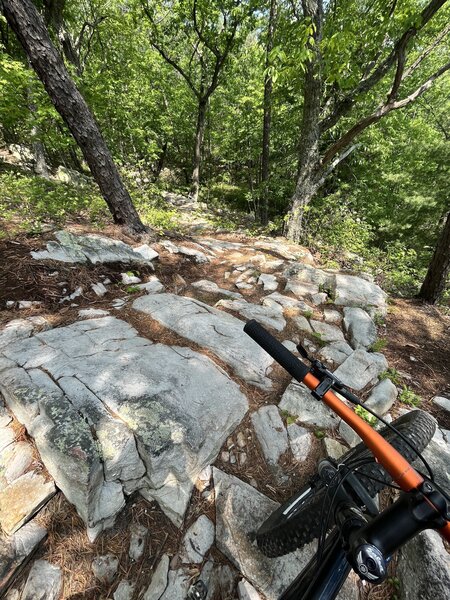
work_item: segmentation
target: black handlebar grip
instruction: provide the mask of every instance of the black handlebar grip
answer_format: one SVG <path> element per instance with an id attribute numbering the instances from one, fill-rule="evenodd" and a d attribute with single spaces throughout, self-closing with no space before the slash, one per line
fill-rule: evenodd
<path id="1" fill-rule="evenodd" d="M 255 320 L 249 320 L 244 327 L 244 331 L 284 368 L 287 371 L 296 379 L 301 383 L 310 369 L 294 355 L 282 344 Z"/>

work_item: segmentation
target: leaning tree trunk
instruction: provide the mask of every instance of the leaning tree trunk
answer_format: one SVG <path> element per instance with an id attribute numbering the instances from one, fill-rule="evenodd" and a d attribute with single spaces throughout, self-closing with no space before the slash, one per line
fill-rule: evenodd
<path id="1" fill-rule="evenodd" d="M 288 217 L 286 232 L 287 238 L 299 243 L 302 233 L 305 208 L 318 190 L 320 176 L 319 172 L 320 162 L 319 148 L 320 134 L 320 117 L 322 94 L 321 63 L 320 44 L 322 36 L 323 8 L 321 0 L 303 0 L 303 5 L 305 16 L 310 17 L 315 27 L 312 39 L 309 45 L 312 55 L 306 66 L 304 90 L 304 98 L 299 155 L 299 165 L 297 182 L 295 191 L 291 201 Z"/>
<path id="2" fill-rule="evenodd" d="M 25 51 L 30 62 L 42 82 L 54 105 L 76 140 L 111 212 L 115 223 L 126 226 L 134 232 L 139 233 L 146 231 L 133 205 L 129 194 L 122 181 L 97 124 L 84 99 L 75 85 L 64 65 L 63 61 L 50 39 L 42 18 L 30 0 L 3 0 L 3 12 L 11 28 L 16 34 Z"/>
<path id="3" fill-rule="evenodd" d="M 194 164 L 192 177 L 191 196 L 194 202 L 197 202 L 200 188 L 200 169 L 202 154 L 202 150 L 205 126 L 207 103 L 206 99 L 203 98 L 199 100 L 198 113 L 196 132 L 194 150 Z"/>
<path id="4" fill-rule="evenodd" d="M 450 271 L 450 210 L 446 216 L 444 226 L 439 238 L 424 281 L 419 292 L 418 297 L 433 304 L 436 303 L 444 291 L 448 275 Z"/>

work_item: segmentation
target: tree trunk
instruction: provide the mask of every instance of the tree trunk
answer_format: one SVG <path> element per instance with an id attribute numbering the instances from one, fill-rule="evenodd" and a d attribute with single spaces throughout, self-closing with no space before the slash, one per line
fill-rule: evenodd
<path id="1" fill-rule="evenodd" d="M 30 0 L 3 0 L 3 8 L 4 14 L 11 28 L 16 34 L 25 51 L 30 62 L 42 82 L 56 109 L 64 120 L 79 146 L 109 208 L 115 223 L 127 226 L 132 232 L 139 233 L 146 231 L 132 203 L 129 193 L 125 188 L 96 122 L 85 101 L 69 75 L 60 56 L 51 41 L 42 18 Z"/>
<path id="2" fill-rule="evenodd" d="M 320 117 L 322 94 L 321 61 L 320 46 L 322 35 L 323 11 L 322 0 L 303 0 L 303 8 L 305 16 L 310 18 L 315 27 L 312 39 L 309 45 L 312 55 L 306 66 L 304 90 L 304 99 L 299 152 L 299 164 L 298 177 L 295 191 L 291 200 L 286 231 L 286 236 L 297 243 L 301 240 L 304 210 L 309 203 L 319 187 L 316 182 L 319 175 L 318 171 L 320 164 L 319 146 L 320 134 Z"/>
<path id="3" fill-rule="evenodd" d="M 200 168 L 202 153 L 202 149 L 204 134 L 206 114 L 207 104 L 207 100 L 203 98 L 199 100 L 197 124 L 195 140 L 194 151 L 194 164 L 192 177 L 191 196 L 194 202 L 198 201 L 199 190 L 200 186 Z"/>
<path id="4" fill-rule="evenodd" d="M 266 225 L 268 222 L 268 189 L 269 171 L 270 149 L 271 118 L 272 114 L 272 100 L 273 80 L 271 75 L 268 71 L 270 64 L 270 54 L 273 48 L 277 9 L 277 0 L 271 0 L 267 36 L 265 66 L 266 72 L 264 82 L 263 119 L 262 159 L 261 170 L 262 194 L 260 208 L 261 213 L 260 216 L 262 224 Z"/>
<path id="5" fill-rule="evenodd" d="M 450 271 L 450 210 L 446 216 L 443 229 L 438 239 L 434 253 L 432 258 L 424 281 L 419 292 L 418 297 L 433 304 L 439 299 L 445 288 L 448 275 Z"/>

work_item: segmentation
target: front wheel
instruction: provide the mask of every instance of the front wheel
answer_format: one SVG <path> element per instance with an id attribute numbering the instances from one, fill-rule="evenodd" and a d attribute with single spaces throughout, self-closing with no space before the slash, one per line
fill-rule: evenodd
<path id="1" fill-rule="evenodd" d="M 326 499 L 327 487 L 319 477 L 315 477 L 311 484 L 304 487 L 269 516 L 257 532 L 256 538 L 259 549 L 267 556 L 272 557 L 280 556 L 296 550 L 319 536 L 322 528 L 322 507 Z M 351 468 L 352 464 L 365 460 L 371 461 L 363 466 L 355 474 L 372 498 L 392 482 L 392 478 L 382 466 L 376 462 L 370 450 L 362 442 L 341 457 L 340 462 Z M 414 410 L 395 420 L 392 425 L 406 437 L 419 453 L 423 451 L 433 436 L 436 428 L 436 423 L 433 417 L 424 411 Z M 416 453 L 394 432 L 386 426 L 379 433 L 406 459 L 413 464 L 417 458 Z M 334 525 L 334 516 L 330 515 L 329 528 Z M 373 477 L 380 481 L 374 481 L 366 476 Z"/>

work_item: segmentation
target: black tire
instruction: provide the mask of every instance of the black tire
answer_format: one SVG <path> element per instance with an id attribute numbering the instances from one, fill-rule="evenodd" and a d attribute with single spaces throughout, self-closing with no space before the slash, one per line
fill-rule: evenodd
<path id="1" fill-rule="evenodd" d="M 320 535 L 322 511 L 326 488 L 320 477 L 316 476 L 312 481 L 280 507 L 263 523 L 256 535 L 258 547 L 266 556 L 273 557 L 284 555 L 297 549 L 310 542 Z M 376 463 L 370 450 L 361 442 L 341 458 L 340 462 L 350 466 L 353 462 L 373 458 L 370 463 L 361 467 L 357 476 L 372 498 L 393 481 L 382 466 Z M 423 451 L 433 436 L 436 428 L 436 422 L 427 412 L 415 410 L 405 414 L 392 423 L 419 452 Z M 400 437 L 386 426 L 379 432 L 391 445 L 411 463 L 416 462 L 417 455 Z M 364 477 L 364 473 L 380 480 L 380 483 Z M 329 525 L 330 529 L 334 524 L 332 515 Z"/>

